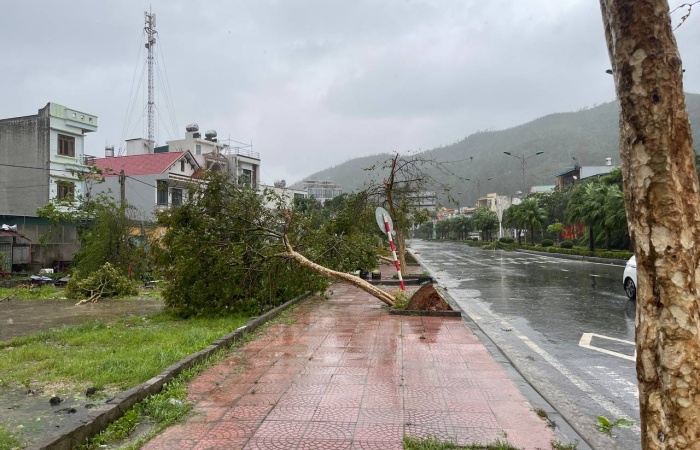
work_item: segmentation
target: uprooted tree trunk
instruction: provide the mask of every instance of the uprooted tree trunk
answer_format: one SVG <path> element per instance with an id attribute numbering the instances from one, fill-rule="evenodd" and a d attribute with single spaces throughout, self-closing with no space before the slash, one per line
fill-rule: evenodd
<path id="1" fill-rule="evenodd" d="M 347 282 L 361 289 L 377 298 L 388 305 L 395 306 L 395 298 L 391 295 L 360 278 L 349 274 L 332 270 L 313 262 L 301 254 L 294 250 L 287 237 L 283 235 L 282 238 L 286 251 L 276 255 L 280 257 L 294 260 L 302 266 L 310 269 L 327 277 Z"/>

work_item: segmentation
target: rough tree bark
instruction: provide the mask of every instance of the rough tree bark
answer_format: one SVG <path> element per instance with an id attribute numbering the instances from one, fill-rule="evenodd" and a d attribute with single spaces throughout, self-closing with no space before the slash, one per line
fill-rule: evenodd
<path id="1" fill-rule="evenodd" d="M 637 292 L 636 341 L 642 439 L 642 449 L 700 449 L 700 339 L 698 331 L 698 249 L 700 224 L 698 185 L 690 127 L 683 91 L 681 61 L 673 33 L 667 0 L 600 0 L 605 31 L 620 108 L 620 152 L 628 223 L 637 258 L 638 288 Z"/>
<path id="2" fill-rule="evenodd" d="M 332 270 L 313 262 L 294 250 L 287 237 L 283 235 L 282 240 L 287 251 L 277 254 L 277 256 L 297 261 L 300 265 L 308 268 L 328 277 L 347 282 L 361 289 L 377 298 L 388 305 L 393 307 L 395 304 L 395 298 L 391 295 L 358 277 L 345 273 Z"/>
<path id="3" fill-rule="evenodd" d="M 385 189 L 386 197 L 390 215 L 395 223 L 394 229 L 396 233 L 395 240 L 397 251 L 397 255 L 402 276 L 404 276 L 408 274 L 406 266 L 406 245 L 404 231 L 401 218 L 397 212 L 393 196 L 396 183 L 396 179 L 397 163 L 400 155 L 396 153 L 391 162 L 389 178 L 383 181 Z"/>

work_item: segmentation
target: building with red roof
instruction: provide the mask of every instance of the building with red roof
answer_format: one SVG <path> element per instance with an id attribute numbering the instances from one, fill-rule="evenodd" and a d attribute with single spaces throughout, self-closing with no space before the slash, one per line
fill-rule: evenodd
<path id="1" fill-rule="evenodd" d="M 139 215 L 137 219 L 147 221 L 155 221 L 155 212 L 187 201 L 189 188 L 193 185 L 201 182 L 199 175 L 202 169 L 192 154 L 188 151 L 130 155 L 114 157 L 95 158 L 89 162 L 103 171 L 105 182 L 92 185 L 91 194 L 106 193 L 118 201 L 123 197 L 126 202 L 137 209 Z"/>

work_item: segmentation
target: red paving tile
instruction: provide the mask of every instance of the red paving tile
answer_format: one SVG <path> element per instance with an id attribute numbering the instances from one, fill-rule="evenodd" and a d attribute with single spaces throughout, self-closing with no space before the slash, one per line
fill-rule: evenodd
<path id="1" fill-rule="evenodd" d="M 327 449 L 400 450 L 403 436 L 436 437 L 464 445 L 507 438 L 511 444 L 524 449 L 549 448 L 553 434 L 534 413 L 531 407 L 479 340 L 459 318 L 391 316 L 377 299 L 347 284 L 333 284 L 333 295 L 327 300 L 316 298 L 305 301 L 290 313 L 291 321 L 275 324 L 220 363 L 201 374 L 189 384 L 189 399 L 194 403 L 192 414 L 186 423 L 172 426 L 142 448 L 148 449 Z M 385 269 L 382 276 L 390 276 L 393 270 Z"/>

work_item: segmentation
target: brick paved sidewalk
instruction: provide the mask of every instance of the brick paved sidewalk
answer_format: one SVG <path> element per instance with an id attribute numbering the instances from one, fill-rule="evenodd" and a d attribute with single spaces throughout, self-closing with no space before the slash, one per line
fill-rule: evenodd
<path id="1" fill-rule="evenodd" d="M 347 284 L 333 284 L 330 300 L 315 298 L 303 302 L 280 323 L 271 326 L 265 333 L 195 379 L 189 386 L 190 400 L 194 403 L 193 414 L 186 423 L 173 426 L 147 444 L 144 449 L 402 449 L 403 435 L 422 437 L 431 436 L 461 444 L 487 443 L 506 436 L 509 443 L 523 449 L 549 449 L 553 435 L 477 338 L 459 318 L 390 316 L 379 300 Z"/>

